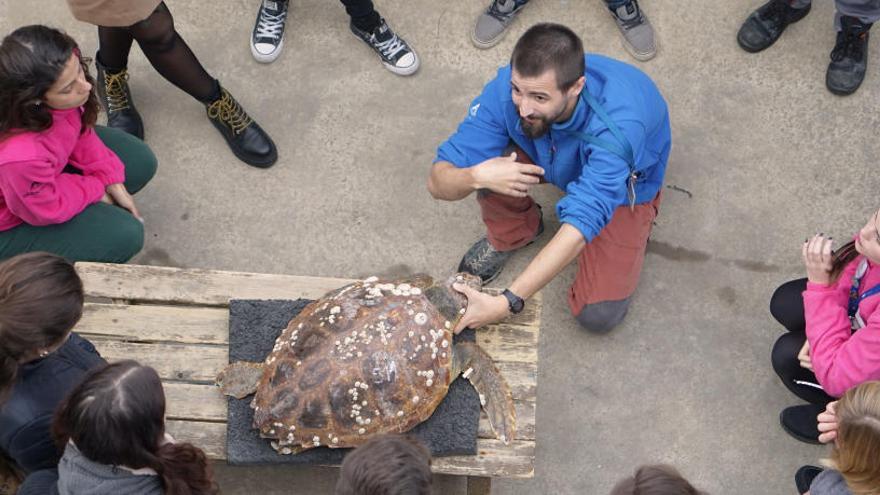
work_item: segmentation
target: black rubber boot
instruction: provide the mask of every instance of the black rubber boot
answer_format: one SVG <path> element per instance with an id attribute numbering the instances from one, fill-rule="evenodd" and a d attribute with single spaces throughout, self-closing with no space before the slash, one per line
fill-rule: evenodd
<path id="1" fill-rule="evenodd" d="M 133 103 L 127 82 L 128 76 L 127 69 L 111 70 L 101 64 L 98 54 L 95 58 L 97 73 L 98 95 L 107 113 L 107 126 L 118 129 L 144 140 L 144 127 L 142 119 Z"/>
<path id="2" fill-rule="evenodd" d="M 798 469 L 795 475 L 795 483 L 799 494 L 803 494 L 809 491 L 811 485 L 816 476 L 823 471 L 823 469 L 815 466 L 805 465 Z"/>
<path id="3" fill-rule="evenodd" d="M 864 80 L 867 64 L 868 53 L 869 31 L 872 25 L 863 23 L 855 17 L 841 16 L 841 29 L 837 34 L 837 40 L 835 46 L 830 55 L 831 60 L 826 73 L 826 86 L 833 93 L 839 95 L 849 95 L 856 91 Z"/>
<path id="4" fill-rule="evenodd" d="M 799 9 L 795 9 L 790 6 L 787 0 L 771 0 L 750 14 L 739 30 L 737 40 L 740 46 L 745 50 L 752 53 L 761 51 L 767 48 L 777 41 L 788 25 L 796 22 L 802 19 L 810 12 L 811 6 Z"/>
<path id="5" fill-rule="evenodd" d="M 818 438 L 819 436 L 817 416 L 824 411 L 826 406 L 823 404 L 803 404 L 805 405 L 792 406 L 785 409 L 780 413 L 780 423 L 784 430 L 790 435 L 796 439 L 806 443 L 815 444 L 820 444 Z"/>
<path id="6" fill-rule="evenodd" d="M 277 149 L 271 138 L 261 128 L 243 109 L 227 90 L 220 88 L 221 96 L 213 102 L 206 105 L 208 117 L 224 138 L 235 156 L 249 165 L 260 168 L 269 168 L 277 161 Z"/>

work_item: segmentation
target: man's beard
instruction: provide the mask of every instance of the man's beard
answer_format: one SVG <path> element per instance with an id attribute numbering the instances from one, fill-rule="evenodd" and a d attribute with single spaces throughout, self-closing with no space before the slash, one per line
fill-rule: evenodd
<path id="1" fill-rule="evenodd" d="M 531 139 L 536 139 L 541 137 L 548 132 L 551 124 L 546 117 L 542 116 L 535 121 L 531 122 L 520 116 L 521 127 L 524 134 Z"/>

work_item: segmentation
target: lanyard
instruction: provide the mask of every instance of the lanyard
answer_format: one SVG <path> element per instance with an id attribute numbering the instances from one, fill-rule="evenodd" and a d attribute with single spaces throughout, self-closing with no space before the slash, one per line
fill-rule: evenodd
<path id="1" fill-rule="evenodd" d="M 617 126 L 610 118 L 605 110 L 584 87 L 581 93 L 581 97 L 589 107 L 605 125 L 617 141 L 617 143 L 599 138 L 591 134 L 581 131 L 566 130 L 566 132 L 576 136 L 588 143 L 606 150 L 616 155 L 626 162 L 629 170 L 629 175 L 627 181 L 627 190 L 630 206 L 633 210 L 635 203 L 635 183 L 640 174 L 636 169 L 634 154 L 630 143 Z"/>
<path id="2" fill-rule="evenodd" d="M 867 271 L 868 265 L 867 260 L 863 258 L 853 278 L 852 284 L 850 289 L 847 309 L 849 318 L 853 324 L 853 329 L 857 329 L 863 327 L 864 323 L 858 313 L 858 307 L 862 300 L 880 293 L 880 284 L 875 285 L 860 295 L 858 292 L 862 279 Z"/>

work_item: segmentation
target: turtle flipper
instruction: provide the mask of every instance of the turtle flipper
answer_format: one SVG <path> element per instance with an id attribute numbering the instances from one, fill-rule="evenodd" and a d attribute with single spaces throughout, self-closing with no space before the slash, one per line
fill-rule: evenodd
<path id="1" fill-rule="evenodd" d="M 255 392 L 259 381 L 263 373 L 264 366 L 263 363 L 241 361 L 232 363 L 227 366 L 217 375 L 216 382 L 222 393 L 240 399 Z"/>
<path id="2" fill-rule="evenodd" d="M 516 435 L 516 417 L 510 388 L 489 355 L 484 352 L 477 344 L 469 342 L 460 342 L 454 345 L 452 367 L 453 377 L 462 372 L 464 378 L 468 379 L 479 394 L 481 404 L 487 415 L 490 426 L 495 434 L 504 444 L 508 444 Z"/>

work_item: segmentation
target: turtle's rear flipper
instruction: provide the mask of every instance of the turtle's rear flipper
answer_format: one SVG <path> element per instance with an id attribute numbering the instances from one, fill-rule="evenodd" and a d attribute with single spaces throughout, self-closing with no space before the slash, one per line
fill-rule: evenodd
<path id="1" fill-rule="evenodd" d="M 516 416 L 511 393 L 509 387 L 492 360 L 478 345 L 468 342 L 460 342 L 455 345 L 453 352 L 453 376 L 457 376 L 460 372 L 471 383 L 479 394 L 482 406 L 487 415 L 490 426 L 497 436 L 503 443 L 508 444 L 516 435 Z"/>
<path id="2" fill-rule="evenodd" d="M 222 393 L 240 399 L 255 392 L 259 381 L 263 372 L 263 363 L 240 361 L 228 365 L 219 373 L 216 379 L 216 383 L 220 388 Z"/>

